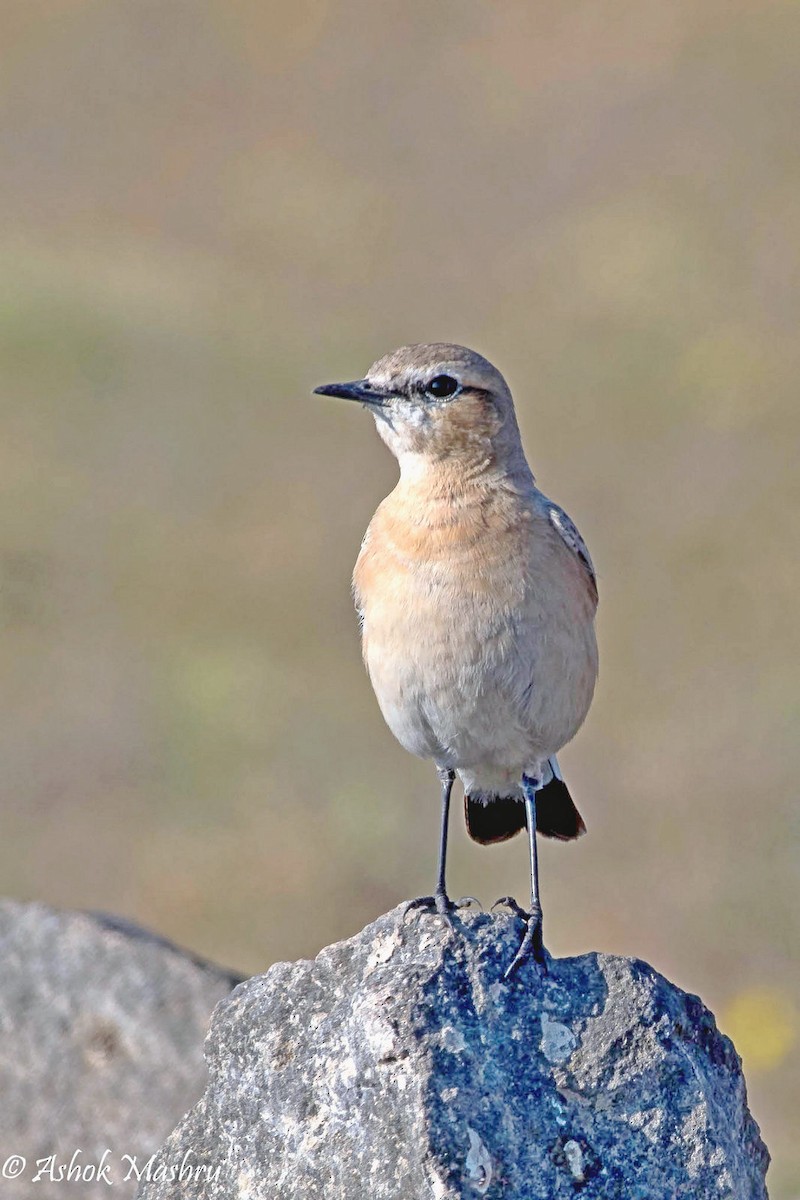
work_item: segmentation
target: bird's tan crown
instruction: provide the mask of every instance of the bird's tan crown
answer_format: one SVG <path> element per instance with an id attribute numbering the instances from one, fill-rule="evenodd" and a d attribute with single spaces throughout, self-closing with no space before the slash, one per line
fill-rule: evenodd
<path id="1" fill-rule="evenodd" d="M 378 359 L 369 369 L 366 377 L 376 388 L 401 394 L 420 388 L 438 375 L 445 374 L 454 377 L 462 389 L 473 389 L 495 394 L 508 394 L 508 388 L 502 375 L 487 359 L 467 347 L 450 343 L 431 343 L 403 346 Z"/>

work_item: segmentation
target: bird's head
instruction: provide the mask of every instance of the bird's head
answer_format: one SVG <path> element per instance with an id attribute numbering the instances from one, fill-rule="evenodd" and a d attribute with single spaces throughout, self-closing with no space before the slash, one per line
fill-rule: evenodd
<path id="1" fill-rule="evenodd" d="M 437 343 L 405 346 L 376 361 L 362 380 L 318 386 L 315 393 L 359 401 L 373 412 L 380 435 L 398 459 L 403 469 L 426 464 L 457 461 L 471 467 L 494 464 L 509 465 L 522 453 L 512 398 L 505 380 L 493 365 L 474 351 L 455 344 Z"/>

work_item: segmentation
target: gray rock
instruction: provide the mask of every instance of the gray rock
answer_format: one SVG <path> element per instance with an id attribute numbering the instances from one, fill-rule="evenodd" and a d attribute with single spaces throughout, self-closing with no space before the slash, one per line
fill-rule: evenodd
<path id="1" fill-rule="evenodd" d="M 0 901 L 0 1190 L 3 1200 L 115 1197 L 132 1197 L 139 1183 L 125 1156 L 132 1156 L 142 1167 L 184 1112 L 201 1096 L 207 1078 L 202 1055 L 203 1039 L 213 1007 L 241 978 L 183 953 L 169 943 L 116 918 L 55 911 L 40 905 Z"/>
<path id="2" fill-rule="evenodd" d="M 748 1108 L 739 1058 L 704 1006 L 639 961 L 595 954 L 553 961 L 544 980 L 527 964 L 509 984 L 501 976 L 520 938 L 521 923 L 509 915 L 459 914 L 455 937 L 435 915 L 396 909 L 350 940 L 327 948 L 313 962 L 281 963 L 238 987 L 215 1011 L 205 1051 L 212 1076 L 204 1097 L 169 1138 L 140 1192 L 140 1200 L 313 1200 L 448 1200 L 459 1197 L 517 1200 L 589 1197 L 605 1200 L 755 1200 L 764 1196 L 768 1155 Z"/>

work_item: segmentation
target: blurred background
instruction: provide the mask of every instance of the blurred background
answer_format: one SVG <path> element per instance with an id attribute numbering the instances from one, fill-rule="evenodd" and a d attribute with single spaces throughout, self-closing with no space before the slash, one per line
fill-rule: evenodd
<path id="1" fill-rule="evenodd" d="M 547 944 L 559 956 L 595 949 L 640 956 L 709 1003 L 743 1055 L 752 1108 L 775 1159 L 770 1176 L 773 1200 L 800 1198 L 798 984 L 797 540 L 800 215 L 800 6 L 793 2 L 653 0 L 353 3 L 330 0 L 3 0 L 0 84 L 0 601 L 1 883 L 8 895 L 121 913 L 229 966 L 258 973 L 276 959 L 308 956 L 434 882 L 439 793 L 433 769 L 407 756 L 384 727 L 361 665 L 348 581 L 364 527 L 397 473 L 366 412 L 309 394 L 316 383 L 362 375 L 373 359 L 405 341 L 456 340 L 497 362 L 514 390 L 529 457 L 541 487 L 569 509 L 590 545 L 600 579 L 601 680 L 589 721 L 561 760 L 591 834 L 577 844 L 543 846 Z M 486 850 L 470 845 L 456 823 L 450 890 L 483 898 L 527 890 L 522 841 Z"/>

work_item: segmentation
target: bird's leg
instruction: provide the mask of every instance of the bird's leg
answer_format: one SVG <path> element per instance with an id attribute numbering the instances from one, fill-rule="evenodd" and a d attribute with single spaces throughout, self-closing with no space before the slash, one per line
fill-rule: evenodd
<path id="1" fill-rule="evenodd" d="M 541 777 L 523 775 L 522 783 L 526 813 L 529 847 L 531 900 L 524 937 L 515 957 L 503 976 L 508 980 L 519 965 L 529 957 L 546 970 L 546 963 L 542 935 L 542 911 L 539 896 L 538 865 L 536 833 L 536 793 L 542 787 Z"/>
<path id="2" fill-rule="evenodd" d="M 438 771 L 442 786 L 441 822 L 437 882 L 433 896 L 426 896 L 410 901 L 406 908 L 406 914 L 414 908 L 431 907 L 445 918 L 446 922 L 452 927 L 451 911 L 455 908 L 465 906 L 473 897 L 455 903 L 449 898 L 446 888 L 446 868 L 450 799 L 455 776 L 454 771 L 442 768 Z"/>
<path id="3" fill-rule="evenodd" d="M 439 774 L 442 786 L 441 803 L 441 820 L 437 883 L 435 891 L 435 898 L 437 911 L 445 913 L 450 906 L 450 902 L 446 889 L 446 861 L 449 825 L 449 813 L 451 794 L 455 776 L 453 770 L 440 770 Z"/>

